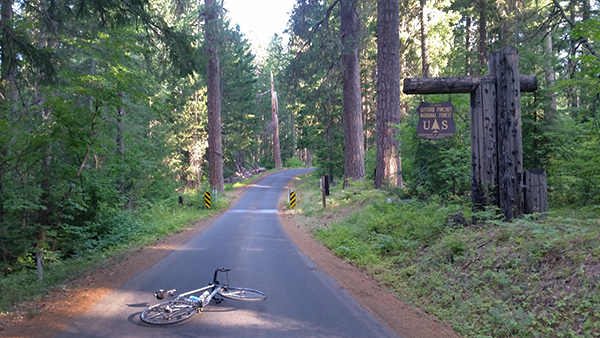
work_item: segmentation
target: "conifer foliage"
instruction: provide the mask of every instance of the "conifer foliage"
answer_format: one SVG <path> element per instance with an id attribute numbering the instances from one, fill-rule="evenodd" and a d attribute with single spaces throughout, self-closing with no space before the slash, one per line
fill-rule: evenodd
<path id="1" fill-rule="evenodd" d="M 163 200 L 176 200 L 175 189 L 201 188 L 208 175 L 207 162 L 207 57 L 202 17 L 207 7 L 196 1 L 108 0 L 90 1 L 29 1 L 5 0 L 0 3 L 0 271 L 6 275 L 24 270 L 36 271 L 39 279 L 44 279 L 44 268 L 55 262 L 122 244 L 137 225 L 136 213 Z M 255 90 L 253 80 L 255 76 L 248 43 L 222 20 L 216 20 L 216 48 L 226 48 L 242 59 L 228 58 L 224 59 L 224 92 L 220 97 L 231 112 L 230 120 L 240 122 L 252 115 Z M 252 131 L 235 129 L 244 137 L 226 139 L 228 149 L 252 151 Z M 231 153 L 225 152 L 226 158 L 232 159 Z M 239 127 L 252 128 L 251 123 Z M 241 93 L 230 89 L 240 87 Z M 236 128 L 229 122 L 226 128 Z"/>
<path id="2" fill-rule="evenodd" d="M 290 14 L 286 38 L 277 34 L 260 56 L 242 33 L 227 20 L 227 1 L 105 0 L 0 0 L 0 269 L 5 275 L 24 269 L 43 279 L 44 266 L 111 244 L 101 244 L 122 239 L 116 233 L 137 211 L 191 190 L 224 189 L 224 178 L 251 167 L 279 167 L 274 157 L 273 132 L 278 130 L 281 162 L 312 164 L 344 187 L 356 179 L 374 183 L 377 188 L 390 187 L 395 194 L 424 198 L 440 196 L 447 200 L 470 201 L 470 104 L 468 95 L 406 96 L 400 91 L 404 77 L 486 75 L 487 55 L 511 44 L 519 49 L 521 74 L 537 74 L 539 91 L 522 95 L 524 168 L 546 168 L 551 205 L 600 204 L 598 108 L 600 101 L 598 81 L 600 28 L 597 3 L 591 1 L 389 0 L 297 0 Z M 416 137 L 416 108 L 421 101 L 441 102 L 451 100 L 455 106 L 456 135 L 437 142 Z M 271 73 L 277 98 L 277 129 L 272 122 Z"/>

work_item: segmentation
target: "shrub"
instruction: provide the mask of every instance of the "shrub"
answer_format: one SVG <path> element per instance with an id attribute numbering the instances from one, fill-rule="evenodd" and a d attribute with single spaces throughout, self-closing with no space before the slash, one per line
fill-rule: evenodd
<path id="1" fill-rule="evenodd" d="M 284 167 L 287 168 L 301 168 L 306 167 L 302 162 L 301 160 L 295 157 L 291 158 L 289 158 L 285 160 Z"/>

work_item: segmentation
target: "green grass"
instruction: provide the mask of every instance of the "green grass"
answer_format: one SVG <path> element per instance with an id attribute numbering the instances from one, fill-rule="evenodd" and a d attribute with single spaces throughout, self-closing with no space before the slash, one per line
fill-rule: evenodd
<path id="1" fill-rule="evenodd" d="M 471 220 L 470 206 L 444 203 L 438 200 L 422 201 L 400 199 L 383 191 L 374 190 L 368 183 L 357 183 L 344 190 L 336 186 L 328 200 L 328 208 L 323 210 L 316 176 L 310 175 L 297 182 L 297 189 L 302 189 L 304 197 L 299 199 L 297 213 L 310 219 L 304 223 L 314 224 L 315 236 L 336 254 L 363 269 L 406 302 L 421 308 L 453 326 L 458 333 L 466 337 L 595 337 L 600 335 L 600 207 L 554 210 L 544 219 L 535 214 L 509 223 L 500 221 L 494 210 L 477 213 L 480 223 L 459 227 L 446 226 L 448 216 L 461 211 L 467 220 Z M 323 220 L 331 218 L 336 214 L 342 214 L 332 225 Z"/>

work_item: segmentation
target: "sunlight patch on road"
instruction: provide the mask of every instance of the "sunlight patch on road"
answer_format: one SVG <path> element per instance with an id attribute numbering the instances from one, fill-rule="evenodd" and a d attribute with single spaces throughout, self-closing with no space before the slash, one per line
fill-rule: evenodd
<path id="1" fill-rule="evenodd" d="M 275 209 L 232 209 L 228 211 L 231 213 L 249 213 L 268 214 L 277 214 L 279 210 Z"/>
<path id="2" fill-rule="evenodd" d="M 235 320 L 227 323 L 219 322 L 219 325 L 223 325 L 235 327 L 244 327 L 249 330 L 256 329 L 280 332 L 282 337 L 286 336 L 285 332 L 292 332 L 298 330 L 305 330 L 311 325 L 309 324 L 289 318 L 280 316 L 273 316 L 273 314 L 267 314 L 250 310 L 235 308 L 233 307 L 229 310 L 235 312 Z M 220 311 L 227 311 L 225 307 L 220 306 Z M 314 327 L 315 331 L 319 331 L 319 327 Z M 309 333 L 308 336 L 316 336 Z"/>
<path id="3" fill-rule="evenodd" d="M 272 186 L 266 185 L 250 184 L 249 183 L 248 187 L 263 188 L 272 188 Z"/>

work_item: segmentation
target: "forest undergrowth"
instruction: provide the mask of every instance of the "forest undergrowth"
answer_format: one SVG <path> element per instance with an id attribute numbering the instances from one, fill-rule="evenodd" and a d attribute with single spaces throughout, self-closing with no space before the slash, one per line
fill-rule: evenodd
<path id="1" fill-rule="evenodd" d="M 295 215 L 308 224 L 315 237 L 339 256 L 362 269 L 404 301 L 429 313 L 450 324 L 463 337 L 600 337 L 600 206 L 552 210 L 546 215 L 527 215 L 522 219 L 504 223 L 496 210 L 472 213 L 470 205 L 432 197 L 426 201 L 402 198 L 393 192 L 373 189 L 372 184 L 359 182 L 343 189 L 337 184 L 326 199 L 327 208 L 323 208 L 321 191 L 316 173 L 295 180 L 294 184 L 299 196 Z"/>
<path id="2" fill-rule="evenodd" d="M 23 303 L 40 298 L 53 288 L 62 287 L 70 281 L 82 276 L 94 269 L 118 261 L 128 253 L 149 245 L 165 237 L 182 231 L 189 227 L 196 222 L 208 218 L 222 210 L 227 208 L 234 196 L 228 192 L 246 184 L 250 179 L 234 184 L 226 185 L 224 194 L 220 195 L 217 199 L 213 196 L 211 209 L 205 209 L 203 193 L 193 190 L 182 194 L 184 204 L 180 206 L 178 196 L 174 194 L 171 198 L 154 202 L 135 210 L 116 210 L 104 216 L 99 224 L 94 225 L 111 229 L 102 235 L 88 238 L 80 243 L 73 258 L 52 260 L 51 256 L 47 259 L 44 269 L 44 279 L 41 281 L 37 279 L 34 260 L 22 261 L 21 264 L 27 268 L 0 278 L 0 314 L 11 310 Z"/>

